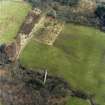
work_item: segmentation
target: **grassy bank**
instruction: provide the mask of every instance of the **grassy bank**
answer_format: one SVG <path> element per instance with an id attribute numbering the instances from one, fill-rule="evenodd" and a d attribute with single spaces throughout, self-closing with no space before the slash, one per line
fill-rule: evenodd
<path id="1" fill-rule="evenodd" d="M 18 1 L 12 0 L 3 0 L 1 1 L 0 2 L 0 43 L 6 42 L 6 43 L 12 40 L 13 40 L 16 35 L 16 34 L 18 31 L 20 27 L 20 26 L 24 20 L 26 15 L 27 15 L 28 12 L 31 8 L 32 7 L 28 4 L 22 1 L 16 0 Z"/>
<path id="2" fill-rule="evenodd" d="M 73 97 L 71 97 L 67 103 L 67 105 L 89 105 L 89 103 L 87 101 Z"/>
<path id="3" fill-rule="evenodd" d="M 29 43 L 24 50 L 20 58 L 21 63 L 25 66 L 29 68 L 43 68 L 48 69 L 49 73 L 60 76 L 64 78 L 70 83 L 73 88 L 80 89 L 89 93 L 95 94 L 97 102 L 98 103 L 100 103 L 100 105 L 105 105 L 105 101 L 104 99 L 105 95 L 104 91 L 105 91 L 105 47 L 105 33 L 101 32 L 100 31 L 93 28 L 85 27 L 72 24 L 67 24 L 65 27 L 65 28 L 61 34 L 56 41 L 54 45 L 55 46 L 49 46 L 37 43 L 36 41 L 35 43 L 34 37 Z M 86 104 L 82 104 L 80 105 L 84 105 Z"/>

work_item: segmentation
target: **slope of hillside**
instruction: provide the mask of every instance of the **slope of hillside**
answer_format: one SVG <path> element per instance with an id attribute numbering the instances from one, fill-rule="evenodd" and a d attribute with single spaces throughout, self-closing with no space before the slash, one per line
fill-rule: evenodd
<path id="1" fill-rule="evenodd" d="M 67 80 L 71 85 L 73 88 L 82 90 L 87 92 L 88 93 L 95 95 L 98 104 L 99 103 L 101 105 L 105 105 L 104 95 L 104 91 L 105 83 L 104 85 L 105 76 L 104 78 L 105 73 L 104 68 L 105 70 L 105 64 L 104 66 L 105 58 L 104 60 L 105 56 L 105 33 L 102 32 L 96 29 L 72 24 L 67 24 L 64 30 L 58 38 L 55 43 L 54 46 L 48 46 L 35 42 L 34 38 L 32 39 L 23 52 L 20 58 L 21 63 L 26 67 L 31 68 L 37 68 L 48 69 L 49 73 L 51 73 L 55 75 L 60 76 Z M 81 104 L 79 105 L 83 105 L 85 104 Z"/>
<path id="2" fill-rule="evenodd" d="M 25 18 L 25 17 L 27 14 L 31 7 L 30 5 L 22 1 L 18 1 L 18 0 L 17 1 L 11 0 L 2 0 L 4 1 L 0 1 L 0 43 L 6 42 L 6 43 L 12 40 L 13 40 L 17 33 L 20 27 L 20 26 Z"/>
<path id="3" fill-rule="evenodd" d="M 19 78 L 21 78 L 19 71 L 15 71 L 19 67 L 23 68 L 26 72 L 26 78 L 24 78 L 24 74 L 22 75 L 24 79 L 28 78 L 29 80 L 29 74 L 30 74 L 28 70 L 32 69 L 35 70 L 41 70 L 43 71 L 47 69 L 49 74 L 56 78 L 57 77 L 64 78 L 69 84 L 71 89 L 75 91 L 80 95 L 82 91 L 83 92 L 90 95 L 91 96 L 95 97 L 95 101 L 100 105 L 105 105 L 105 92 L 104 94 L 105 88 L 105 33 L 95 28 L 78 25 L 70 23 L 65 23 L 65 27 L 60 35 L 54 39 L 54 43 L 49 46 L 45 43 L 41 43 L 35 39 L 36 37 L 36 32 L 35 35 L 27 45 L 23 51 L 20 56 L 20 61 L 21 65 L 16 64 L 12 62 L 15 67 L 14 68 L 10 67 L 14 70 L 14 72 L 18 74 Z M 7 43 L 13 40 L 15 37 L 28 12 L 31 8 L 30 4 L 27 3 L 21 0 L 1 0 L 0 3 L 0 44 L 3 43 Z M 12 100 L 13 105 L 18 105 L 20 104 L 15 104 L 15 101 L 19 101 L 23 105 L 21 102 L 25 103 L 29 103 L 28 105 L 31 103 L 27 100 L 30 99 L 34 100 L 33 104 L 32 105 L 37 102 L 37 97 L 32 98 L 24 97 L 25 96 L 29 95 L 30 97 L 34 95 L 32 90 L 30 91 L 31 88 L 28 88 L 24 82 L 25 87 L 24 85 L 19 92 L 20 94 L 14 94 L 20 96 L 21 97 L 21 93 L 25 91 L 26 87 L 30 94 L 28 94 L 27 91 L 23 94 L 22 95 L 26 100 L 26 101 L 21 98 L 20 99 L 20 101 L 17 97 L 16 100 Z M 70 97 L 70 99 L 67 104 L 68 105 L 89 105 L 89 101 L 77 98 L 78 97 Z M 9 105 L 8 100 L 9 102 L 10 95 L 8 99 L 9 92 L 13 91 L 12 96 L 16 91 L 12 89 L 14 88 L 8 88 L 5 83 L 5 89 L 2 84 L 1 86 L 3 90 L 7 89 L 7 97 L 4 97 L 6 104 L 7 105 Z M 36 75 L 34 75 L 27 84 L 28 85 L 30 85 L 30 81 L 33 84 L 39 84 L 39 81 L 35 81 L 33 82 L 34 77 L 36 77 Z M 48 42 L 49 40 L 49 36 L 52 32 L 48 30 Z M 44 41 L 47 34 L 46 33 L 42 36 Z M 14 87 L 16 85 L 11 85 L 11 82 L 9 82 L 9 87 L 13 86 Z M 44 99 L 45 94 L 43 90 L 41 92 L 44 94 L 42 98 Z M 40 33 L 37 30 L 39 36 L 44 32 Z M 60 86 L 56 89 L 60 89 L 62 90 Z M 18 91 L 19 87 L 16 87 L 17 91 Z M 3 84 L 6 82 L 4 81 L 1 83 Z M 34 72 L 33 71 L 30 73 L 34 74 Z M 17 81 L 16 80 L 12 78 L 15 82 Z M 54 84 L 52 80 L 51 82 L 55 85 L 57 84 Z M 3 76 L 2 73 L 1 71 L 1 76 Z M 41 40 L 42 37 L 40 37 L 40 41 Z M 20 85 L 20 82 L 17 84 Z M 51 84 L 51 88 L 53 87 Z M 48 17 L 52 18 L 51 16 Z M 53 38 L 52 36 L 50 39 Z M 6 67 L 9 69 L 11 68 Z M 41 80 L 43 77 L 42 75 Z M 47 28 L 50 29 L 50 27 Z M 9 63 L 11 64 L 9 66 L 13 64 Z M 8 77 L 7 80 L 8 82 Z M 35 89 L 34 87 L 33 90 Z M 2 94 L 2 89 L 1 92 Z M 78 91 L 80 92 L 79 94 Z M 43 104 L 42 102 L 41 105 Z"/>

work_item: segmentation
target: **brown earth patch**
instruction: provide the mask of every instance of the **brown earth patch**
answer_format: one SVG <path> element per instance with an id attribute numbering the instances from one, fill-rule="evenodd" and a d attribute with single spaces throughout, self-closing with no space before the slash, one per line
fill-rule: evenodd
<path id="1" fill-rule="evenodd" d="M 37 35 L 35 35 L 35 40 L 38 42 L 49 45 L 53 45 L 53 44 L 57 38 L 58 36 L 61 32 L 64 26 L 63 22 L 61 22 L 52 17 L 46 17 L 46 19 L 43 27 L 38 31 Z"/>
<path id="2" fill-rule="evenodd" d="M 1 69 L 0 70 L 0 76 L 6 75 L 7 73 L 5 70 Z"/>
<path id="3" fill-rule="evenodd" d="M 40 15 L 35 14 L 34 10 L 31 10 L 26 17 L 26 18 L 24 22 L 20 28 L 19 34 L 20 33 L 25 34 L 29 34 L 32 30 L 35 24 L 36 23 L 37 23 L 40 18 Z"/>

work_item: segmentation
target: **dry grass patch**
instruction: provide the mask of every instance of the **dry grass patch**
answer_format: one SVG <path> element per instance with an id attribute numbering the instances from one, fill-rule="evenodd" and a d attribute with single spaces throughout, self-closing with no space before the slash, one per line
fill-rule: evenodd
<path id="1" fill-rule="evenodd" d="M 53 45 L 53 44 L 55 41 L 57 37 L 61 32 L 64 26 L 63 22 L 61 22 L 51 17 L 46 17 L 46 19 L 43 27 L 38 31 L 37 35 L 35 35 L 35 40 L 38 42 L 43 43 L 49 45 Z"/>

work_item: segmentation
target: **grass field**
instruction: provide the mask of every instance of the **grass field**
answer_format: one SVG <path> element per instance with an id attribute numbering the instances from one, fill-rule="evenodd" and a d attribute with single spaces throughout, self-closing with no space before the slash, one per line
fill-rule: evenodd
<path id="1" fill-rule="evenodd" d="M 20 27 L 20 26 L 25 18 L 25 17 L 30 9 L 31 7 L 30 5 L 19 0 L 0 0 L 0 43 L 2 43 L 6 42 L 6 43 L 12 40 L 13 40 L 16 35 L 16 34 L 18 31 Z"/>
<path id="2" fill-rule="evenodd" d="M 36 41 L 35 43 L 34 37 L 29 43 L 24 50 L 20 58 L 21 63 L 25 66 L 29 68 L 38 68 L 47 69 L 49 73 L 52 73 L 53 75 L 57 75 L 62 77 L 70 83 L 72 87 L 76 89 L 80 89 L 89 93 L 95 94 L 97 102 L 98 103 L 101 105 L 105 105 L 105 33 L 101 32 L 100 31 L 93 28 L 86 27 L 72 24 L 66 24 L 65 28 L 61 34 L 56 41 L 54 45 L 55 46 L 49 46 L 37 43 Z M 73 99 L 66 105 L 87 105 L 87 102 L 83 102 L 82 100 L 74 99 Z"/>
<path id="3" fill-rule="evenodd" d="M 69 102 L 68 100 L 67 105 L 88 105 L 90 104 L 86 101 L 78 98 L 72 97 L 70 97 Z"/>

